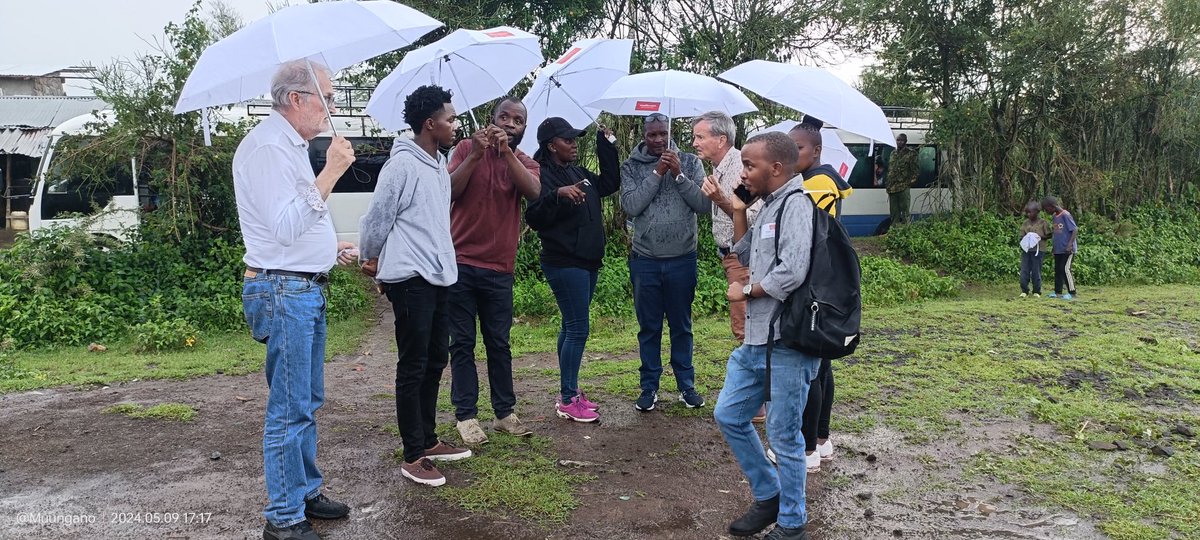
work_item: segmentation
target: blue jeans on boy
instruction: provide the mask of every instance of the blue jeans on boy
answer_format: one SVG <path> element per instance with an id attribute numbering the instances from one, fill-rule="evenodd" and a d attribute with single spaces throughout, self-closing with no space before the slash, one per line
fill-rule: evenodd
<path id="1" fill-rule="evenodd" d="M 638 335 L 640 360 L 640 386 L 642 391 L 658 392 L 662 372 L 661 347 L 664 314 L 669 325 L 671 346 L 670 360 L 679 391 L 684 392 L 694 389 L 693 340 L 691 311 L 698 279 L 697 254 L 693 252 L 686 255 L 670 258 L 653 258 L 631 253 L 629 260 L 630 277 L 633 287 L 635 312 L 640 328 Z"/>
<path id="2" fill-rule="evenodd" d="M 269 390 L 265 418 L 263 442 L 264 475 L 269 500 L 263 516 L 276 527 L 286 527 L 304 521 L 305 501 L 318 496 L 323 477 L 316 464 L 317 440 L 315 413 L 324 403 L 323 372 L 326 336 L 326 303 L 321 286 L 305 278 L 260 273 L 256 277 L 244 279 L 243 296 L 244 315 L 254 339 L 267 344 L 265 372 Z"/>
<path id="3" fill-rule="evenodd" d="M 584 351 L 590 331 L 589 312 L 598 277 L 598 271 L 575 267 L 559 267 L 542 264 L 542 269 L 554 294 L 561 313 L 561 325 L 557 342 L 557 349 L 560 372 L 560 391 L 562 403 L 566 404 L 579 393 L 578 377 Z"/>
<path id="4" fill-rule="evenodd" d="M 803 439 L 800 432 L 810 383 L 817 376 L 821 360 L 777 344 L 772 352 L 771 401 L 768 408 L 766 427 L 769 443 L 776 455 L 778 467 L 770 463 L 756 431 L 751 422 L 764 401 L 766 345 L 743 345 L 734 350 L 728 362 L 725 383 L 720 393 L 714 415 L 720 429 L 750 485 L 755 501 L 762 501 L 780 495 L 780 507 L 777 524 L 787 528 L 799 528 L 807 522 L 805 502 L 806 462 Z"/>
<path id="5" fill-rule="evenodd" d="M 1035 252 L 1022 251 L 1020 270 L 1020 285 L 1022 292 L 1028 294 L 1030 291 L 1030 283 L 1032 280 L 1032 293 L 1041 294 L 1042 282 L 1042 266 L 1045 252 L 1035 250 Z"/>

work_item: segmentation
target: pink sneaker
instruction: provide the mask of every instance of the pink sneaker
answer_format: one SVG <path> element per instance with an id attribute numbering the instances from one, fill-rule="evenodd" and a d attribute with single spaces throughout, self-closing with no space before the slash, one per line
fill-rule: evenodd
<path id="1" fill-rule="evenodd" d="M 580 392 L 575 399 L 580 402 L 583 406 L 589 410 L 594 411 L 598 411 L 599 407 L 597 403 L 588 400 L 583 392 Z"/>
<path id="2" fill-rule="evenodd" d="M 556 403 L 556 413 L 558 417 L 571 420 L 578 422 L 588 423 L 593 422 L 599 419 L 599 415 L 594 411 L 590 410 L 584 406 L 580 399 L 577 398 L 572 400 L 569 404 Z"/>

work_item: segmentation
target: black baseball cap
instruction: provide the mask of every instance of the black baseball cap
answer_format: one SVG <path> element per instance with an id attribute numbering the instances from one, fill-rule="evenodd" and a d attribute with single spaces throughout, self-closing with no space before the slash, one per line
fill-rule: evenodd
<path id="1" fill-rule="evenodd" d="M 539 126 L 537 132 L 537 140 L 540 144 L 544 144 L 556 137 L 567 139 L 574 139 L 583 135 L 586 131 L 573 128 L 566 120 L 560 117 L 550 117 L 543 121 Z"/>

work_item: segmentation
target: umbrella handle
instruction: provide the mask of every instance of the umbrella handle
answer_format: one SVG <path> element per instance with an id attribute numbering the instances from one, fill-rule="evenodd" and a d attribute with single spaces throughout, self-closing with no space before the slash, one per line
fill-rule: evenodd
<path id="1" fill-rule="evenodd" d="M 329 123 L 330 129 L 335 136 L 337 136 L 337 132 L 332 119 L 328 103 L 324 95 L 320 92 L 319 83 L 312 67 L 311 61 L 306 60 L 305 64 L 316 89 L 316 95 L 320 100 L 325 115 Z"/>

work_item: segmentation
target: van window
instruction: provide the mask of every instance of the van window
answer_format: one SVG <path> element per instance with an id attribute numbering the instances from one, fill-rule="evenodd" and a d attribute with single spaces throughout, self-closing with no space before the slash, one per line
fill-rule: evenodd
<path id="1" fill-rule="evenodd" d="M 885 179 L 890 158 L 893 148 L 877 144 L 874 156 L 867 156 L 869 149 L 868 144 L 846 144 L 847 147 L 858 161 L 847 181 L 856 189 L 877 188 L 881 189 L 885 186 L 876 186 L 874 180 L 874 160 L 881 160 L 884 166 Z M 938 176 L 939 163 L 937 146 L 930 144 L 919 146 L 918 153 L 918 175 L 917 182 L 912 186 L 916 188 L 926 188 L 935 184 Z"/>
<path id="2" fill-rule="evenodd" d="M 84 146 L 93 141 L 95 137 L 79 136 L 65 136 L 54 142 L 54 151 L 46 171 L 41 213 L 43 219 L 58 219 L 70 214 L 92 215 L 96 209 L 106 207 L 114 196 L 135 195 L 135 190 L 131 167 L 131 157 L 115 157 L 111 154 L 104 154 L 110 158 L 103 163 L 81 167 L 74 159 L 92 159 L 97 154 L 93 152 L 80 153 Z"/>
<path id="3" fill-rule="evenodd" d="M 334 186 L 333 193 L 370 193 L 374 191 L 377 184 L 380 171 L 390 155 L 393 139 L 381 137 L 350 137 L 348 139 L 354 149 L 356 160 Z M 309 146 L 309 157 L 315 174 L 319 175 L 326 163 L 326 155 L 331 139 L 323 137 L 312 140 Z"/>

